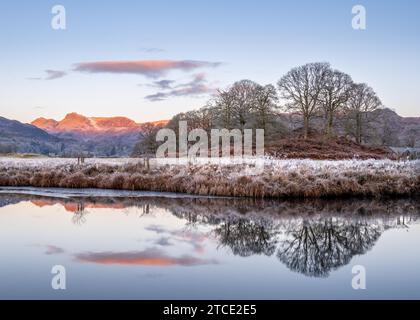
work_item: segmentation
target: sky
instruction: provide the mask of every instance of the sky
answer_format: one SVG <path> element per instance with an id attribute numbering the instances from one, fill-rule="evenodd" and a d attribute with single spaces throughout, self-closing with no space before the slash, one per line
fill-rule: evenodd
<path id="1" fill-rule="evenodd" d="M 38 117 L 61 119 L 69 112 L 77 112 L 89 116 L 126 116 L 138 122 L 168 119 L 177 113 L 199 108 L 206 103 L 217 88 L 224 88 L 238 80 L 249 79 L 264 84 L 274 84 L 291 68 L 310 62 L 330 62 L 332 66 L 351 75 L 354 81 L 368 83 L 378 94 L 384 105 L 404 116 L 420 116 L 418 99 L 420 84 L 420 18 L 420 0 L 391 1 L 387 0 L 295 0 L 291 1 L 267 0 L 166 0 L 140 1 L 51 0 L 0 1 L 0 116 L 28 123 Z M 366 30 L 353 30 L 352 25 L 352 8 L 355 4 L 366 7 Z M 56 5 L 63 5 L 66 15 L 66 30 L 54 29 L 51 23 L 55 15 L 51 9 Z"/>

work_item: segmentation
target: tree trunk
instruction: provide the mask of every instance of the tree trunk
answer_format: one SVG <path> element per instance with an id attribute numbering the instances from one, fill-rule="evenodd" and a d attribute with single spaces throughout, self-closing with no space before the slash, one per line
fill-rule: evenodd
<path id="1" fill-rule="evenodd" d="M 267 136 L 266 123 L 266 116 L 264 110 L 262 113 L 262 129 L 264 129 L 264 138 L 268 137 Z"/>
<path id="2" fill-rule="evenodd" d="M 361 144 L 361 134 L 362 136 L 361 129 L 361 114 L 359 113 L 357 113 L 356 118 L 356 142 L 359 144 Z"/>
<path id="3" fill-rule="evenodd" d="M 330 138 L 331 138 L 333 134 L 333 113 L 331 110 L 328 114 L 327 124 L 327 128 L 326 133 L 329 139 Z"/>
<path id="4" fill-rule="evenodd" d="M 304 116 L 304 139 L 306 140 L 308 136 L 309 126 L 309 117 L 305 115 Z"/>

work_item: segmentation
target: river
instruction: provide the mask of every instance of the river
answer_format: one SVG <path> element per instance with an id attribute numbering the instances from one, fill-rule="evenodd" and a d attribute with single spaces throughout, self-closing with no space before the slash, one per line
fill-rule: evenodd
<path id="1" fill-rule="evenodd" d="M 420 199 L 356 200 L 299 200 L 289 201 L 194 197 L 185 195 L 115 191 L 23 188 L 6 188 L 0 187 L 0 252 L 2 264 L 0 275 L 0 299 L 303 299 L 420 299 Z M 65 288 L 55 288 L 52 284 L 55 280 L 54 265 L 65 271 Z M 362 287 L 354 286 L 355 277 L 363 276 Z"/>

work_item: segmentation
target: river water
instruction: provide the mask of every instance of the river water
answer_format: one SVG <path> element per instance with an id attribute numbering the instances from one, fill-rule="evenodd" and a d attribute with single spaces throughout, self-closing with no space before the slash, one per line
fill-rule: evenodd
<path id="1" fill-rule="evenodd" d="M 0 188 L 0 299 L 267 299 L 420 299 L 420 199 L 381 200 L 322 200 L 268 201 L 244 199 L 195 197 L 171 194 L 111 191 L 22 188 Z M 65 283 L 65 289 L 56 289 L 57 275 L 62 279 L 61 288 Z"/>

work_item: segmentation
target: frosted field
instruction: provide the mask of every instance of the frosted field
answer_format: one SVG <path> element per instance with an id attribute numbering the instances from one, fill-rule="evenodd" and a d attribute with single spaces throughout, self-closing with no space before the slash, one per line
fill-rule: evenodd
<path id="1" fill-rule="evenodd" d="M 299 171 L 310 171 L 319 173 L 319 171 L 365 171 L 368 173 L 376 173 L 380 172 L 387 173 L 395 172 L 413 174 L 419 174 L 420 166 L 420 160 L 410 161 L 378 160 L 373 159 L 369 160 L 326 160 L 292 159 L 250 158 L 237 159 L 239 158 L 209 158 L 179 159 L 170 158 L 166 159 L 150 159 L 150 163 L 151 167 L 157 167 L 167 165 L 171 166 L 206 165 L 211 164 L 221 166 L 244 165 L 243 169 L 248 171 L 251 175 L 253 170 L 259 171 L 263 168 L 278 171 L 288 172 Z M 37 169 L 50 169 L 71 167 L 77 164 L 77 159 L 73 158 L 22 158 L 0 157 L 0 168 L 5 169 L 32 168 Z M 145 160 L 137 158 L 86 158 L 85 163 L 80 166 L 102 165 L 116 167 L 127 165 L 143 164 Z"/>
<path id="2" fill-rule="evenodd" d="M 77 158 L 22 158 L 4 157 L 0 157 L 0 166 L 8 168 L 30 167 L 39 168 L 48 168 L 63 167 L 77 164 Z M 142 161 L 142 160 L 131 158 L 85 158 L 85 165 L 90 164 L 117 165 L 115 166 L 122 165 L 129 163 L 136 163 Z"/>

